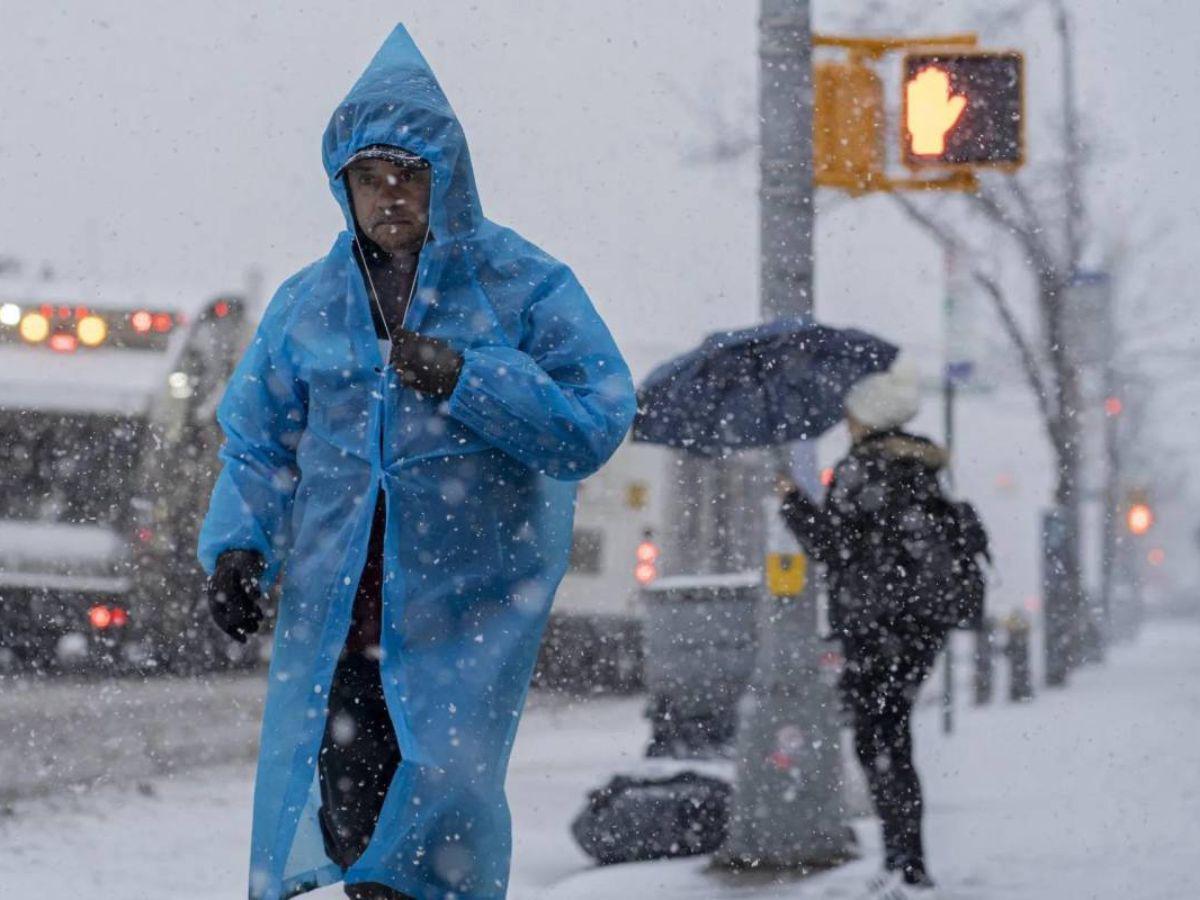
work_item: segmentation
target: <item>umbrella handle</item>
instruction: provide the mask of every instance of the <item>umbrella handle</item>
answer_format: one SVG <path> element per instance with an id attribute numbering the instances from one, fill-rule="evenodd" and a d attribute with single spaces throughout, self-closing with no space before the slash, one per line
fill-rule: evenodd
<path id="1" fill-rule="evenodd" d="M 776 479 L 783 479 L 795 483 L 796 479 L 793 471 L 791 455 L 788 444 L 772 445 L 768 449 L 769 455 Z"/>

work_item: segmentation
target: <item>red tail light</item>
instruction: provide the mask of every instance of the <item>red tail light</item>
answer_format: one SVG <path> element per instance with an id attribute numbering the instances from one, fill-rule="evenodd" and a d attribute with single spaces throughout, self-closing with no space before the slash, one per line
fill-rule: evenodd
<path id="1" fill-rule="evenodd" d="M 126 625 L 128 622 L 128 615 L 125 610 L 119 607 L 113 607 L 111 611 L 111 623 L 113 626 L 120 627 Z"/>
<path id="2" fill-rule="evenodd" d="M 639 544 L 636 550 L 636 563 L 634 571 L 635 578 L 640 585 L 647 585 L 657 579 L 658 575 L 657 563 L 660 553 L 658 546 L 652 540 L 646 539 Z"/>
<path id="3" fill-rule="evenodd" d="M 95 605 L 90 609 L 88 614 L 91 625 L 98 630 L 103 630 L 109 627 L 113 622 L 114 616 L 113 611 L 103 605 Z"/>
<path id="4" fill-rule="evenodd" d="M 78 346 L 78 339 L 73 335 L 65 333 L 57 333 L 50 336 L 48 342 L 49 348 L 57 352 L 68 353 L 74 352 Z"/>

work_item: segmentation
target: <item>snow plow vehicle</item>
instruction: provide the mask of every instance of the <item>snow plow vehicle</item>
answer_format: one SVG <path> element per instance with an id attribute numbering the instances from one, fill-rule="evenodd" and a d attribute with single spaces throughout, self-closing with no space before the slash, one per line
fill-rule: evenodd
<path id="1" fill-rule="evenodd" d="M 219 641 L 201 611 L 202 575 L 194 559 L 195 534 L 215 473 L 219 431 L 214 420 L 217 400 L 245 340 L 245 303 L 236 295 L 199 300 L 174 291 L 115 290 L 93 284 L 0 282 L 0 665 L 60 669 L 82 664 L 181 668 L 227 661 L 229 642 Z"/>

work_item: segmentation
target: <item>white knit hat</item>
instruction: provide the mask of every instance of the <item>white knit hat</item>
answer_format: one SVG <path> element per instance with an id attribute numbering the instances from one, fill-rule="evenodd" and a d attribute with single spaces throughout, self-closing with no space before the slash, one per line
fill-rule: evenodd
<path id="1" fill-rule="evenodd" d="M 857 382 L 847 395 L 845 401 L 846 414 L 873 431 L 882 431 L 901 427 L 917 415 L 920 401 L 919 374 L 915 364 L 902 352 L 896 358 L 890 368 L 882 372 L 867 376 Z"/>

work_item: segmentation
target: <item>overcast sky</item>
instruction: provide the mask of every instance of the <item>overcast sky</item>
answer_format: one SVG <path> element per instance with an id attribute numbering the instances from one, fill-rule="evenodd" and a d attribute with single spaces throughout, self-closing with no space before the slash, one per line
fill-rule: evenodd
<path id="1" fill-rule="evenodd" d="M 486 210 L 573 265 L 639 366 L 661 351 L 644 345 L 684 346 L 712 328 L 744 324 L 756 317 L 757 239 L 754 155 L 723 165 L 694 164 L 691 158 L 717 135 L 718 117 L 752 131 L 756 68 L 756 18 L 753 0 L 607 0 L 603 4 L 549 0 L 511 0 L 333 4 L 214 2 L 188 5 L 133 2 L 68 3 L 0 1 L 0 254 L 111 280 L 183 283 L 202 295 L 239 286 L 247 267 L 258 266 L 271 286 L 325 251 L 342 223 L 320 167 L 319 140 L 328 116 L 399 16 L 403 16 L 437 72 L 466 127 Z M 1190 92 L 1199 81 L 1200 7 L 1188 0 L 1090 0 L 1077 8 L 1080 95 L 1096 154 L 1087 200 L 1090 214 L 1135 242 L 1157 228 L 1173 228 L 1137 256 L 1134 290 L 1154 297 L 1176 340 L 1196 334 L 1190 293 L 1199 281 L 1200 183 L 1190 168 L 1200 141 L 1200 110 Z M 818 227 L 818 308 L 825 319 L 857 322 L 931 353 L 941 342 L 942 263 L 938 251 L 897 214 L 887 197 L 848 202 L 831 195 L 821 197 Z M 1057 158 L 1058 56 L 1047 14 L 1035 9 L 1020 27 L 983 36 L 986 44 L 1021 47 L 1029 55 L 1030 162 L 1043 168 Z M 952 30 L 979 26 L 978 1 L 817 3 L 817 26 L 844 27 L 852 10 L 867 9 L 871 30 Z M 1008 274 L 1015 291 L 1027 289 L 1028 281 L 1015 265 Z"/>
<path id="2" fill-rule="evenodd" d="M 754 101 L 756 3 L 702 0 L 608 0 L 604 3 L 516 1 L 330 4 L 215 2 L 188 5 L 135 2 L 58 3 L 4 0 L 0 6 L 0 170 L 3 174 L 0 253 L 120 279 L 183 280 L 204 293 L 238 284 L 246 266 L 260 266 L 271 284 L 325 251 L 341 223 L 319 163 L 319 138 L 329 114 L 399 15 L 405 18 L 465 123 L 487 213 L 525 233 L 574 265 L 622 336 L 660 334 L 668 342 L 686 342 L 711 327 L 747 322 L 755 313 L 754 158 L 719 167 L 683 164 L 712 135 L 696 105 L 736 112 Z M 1151 268 L 1165 303 L 1197 283 L 1197 180 L 1188 169 L 1200 143 L 1200 114 L 1191 93 L 1200 73 L 1193 41 L 1200 27 L 1200 7 L 1188 0 L 1088 0 L 1078 16 L 1081 93 L 1100 156 L 1089 201 L 1094 216 L 1176 225 Z M 821 206 L 819 300 L 824 315 L 836 319 L 869 318 L 915 341 L 936 341 L 936 322 L 914 322 L 912 303 L 938 302 L 939 256 L 879 199 Z M 1029 52 L 1033 160 L 1053 158 L 1049 112 L 1057 107 L 1057 58 L 1045 16 L 1033 13 L 1024 28 L 993 37 Z M 966 1 L 929 6 L 921 22 L 951 29 L 974 24 Z M 816 7 L 818 26 L 844 22 L 847 4 L 827 2 Z"/>

